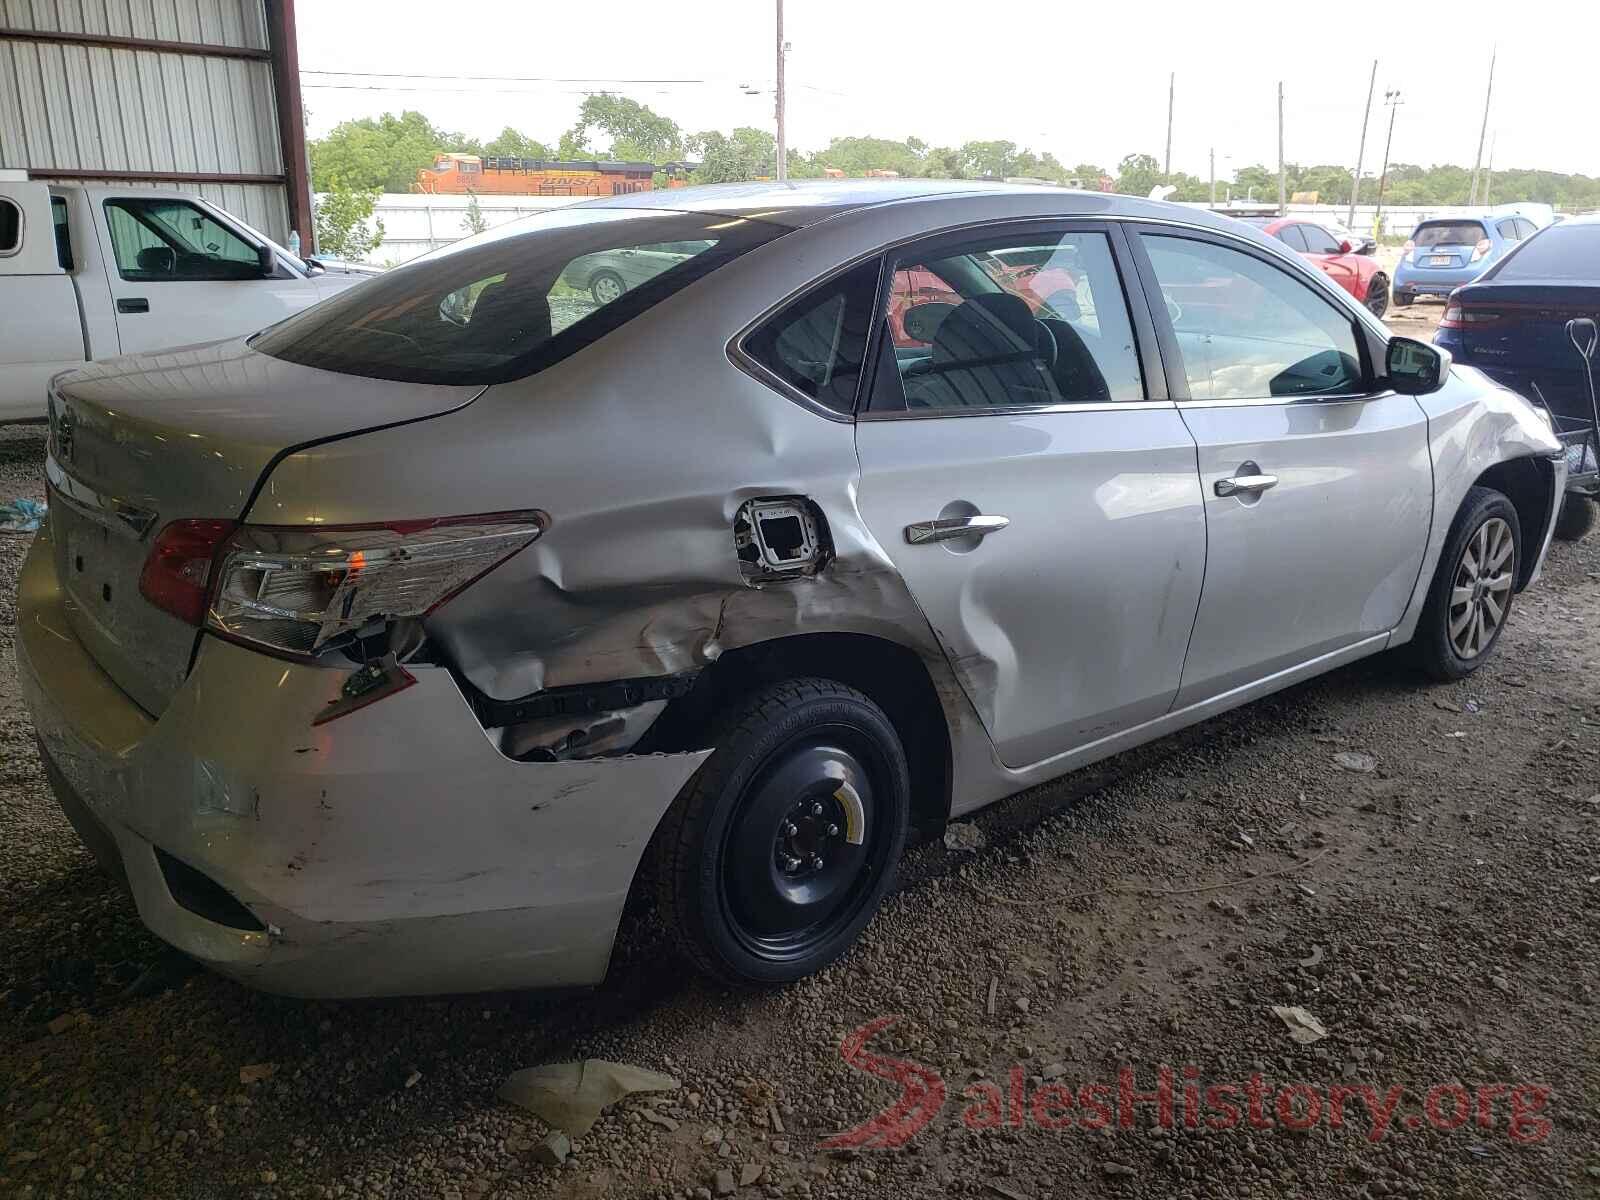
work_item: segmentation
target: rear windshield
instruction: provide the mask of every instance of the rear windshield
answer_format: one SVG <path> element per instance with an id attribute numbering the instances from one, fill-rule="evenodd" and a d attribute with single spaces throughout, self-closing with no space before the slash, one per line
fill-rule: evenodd
<path id="1" fill-rule="evenodd" d="M 258 351 L 288 361 L 340 373 L 409 382 L 480 385 L 522 377 L 566 357 L 741 254 L 786 232 L 786 228 L 721 215 L 638 209 L 575 208 L 559 210 L 500 227 L 427 256 L 335 296 L 262 332 L 250 343 Z"/>
<path id="2" fill-rule="evenodd" d="M 1592 282 L 1600 281 L 1600 225 L 1571 225 L 1563 223 L 1548 228 L 1527 240 L 1505 261 L 1493 278 L 1507 281 L 1530 280 L 1554 280 Z"/>
<path id="3" fill-rule="evenodd" d="M 1456 245 L 1474 245 L 1487 236 L 1483 225 L 1474 221 L 1450 221 L 1424 224 L 1417 227 L 1412 239 L 1417 246 Z"/>

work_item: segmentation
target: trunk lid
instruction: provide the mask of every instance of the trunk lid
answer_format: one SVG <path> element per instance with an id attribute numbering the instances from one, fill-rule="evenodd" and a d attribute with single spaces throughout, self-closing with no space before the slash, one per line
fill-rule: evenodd
<path id="1" fill-rule="evenodd" d="M 168 522 L 183 518 L 239 519 L 264 472 L 279 455 L 295 447 L 446 413 L 469 403 L 483 387 L 401 383 L 336 374 L 262 355 L 240 340 L 97 362 L 60 379 L 51 393 L 47 478 L 51 489 L 50 531 L 70 621 L 86 649 L 119 687 L 150 714 L 160 715 L 187 673 L 198 631 L 143 599 L 138 580 L 154 537 Z"/>
<path id="2" fill-rule="evenodd" d="M 1576 284 L 1505 284 L 1490 282 L 1466 286 L 1453 294 L 1450 303 L 1463 309 L 1460 336 L 1465 361 L 1488 368 L 1536 373 L 1545 399 L 1559 412 L 1567 406 L 1557 402 L 1558 398 L 1581 400 L 1582 415 L 1589 415 L 1584 362 L 1565 330 L 1568 320 L 1584 316 L 1600 322 L 1600 286 Z"/>

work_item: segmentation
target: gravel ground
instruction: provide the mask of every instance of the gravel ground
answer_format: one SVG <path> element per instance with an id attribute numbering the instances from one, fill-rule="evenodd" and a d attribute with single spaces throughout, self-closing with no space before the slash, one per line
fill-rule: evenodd
<path id="1" fill-rule="evenodd" d="M 848 959 L 812 981 L 762 996 L 723 992 L 691 977 L 666 955 L 648 912 L 632 920 L 611 979 L 597 993 L 315 1004 L 261 996 L 187 965 L 141 928 L 127 899 L 99 874 L 54 806 L 35 759 L 8 652 L 0 660 L 0 1197 L 689 1197 L 727 1188 L 752 1196 L 1303 1196 L 1555 1197 L 1600 1195 L 1600 836 L 1600 538 L 1555 549 L 1544 583 L 1521 598 L 1493 663 L 1467 683 L 1427 688 L 1393 662 L 1367 661 L 1007 802 L 978 818 L 976 852 L 924 845 L 907 859 L 900 889 Z M 595 1055 L 674 1074 L 679 1091 L 631 1098 L 610 1109 L 560 1168 L 539 1164 L 540 1121 L 493 1098 L 503 1077 L 519 1067 Z M 937 1071 L 949 1091 L 941 1112 L 901 1149 L 827 1152 L 818 1143 L 890 1104 L 899 1089 L 842 1061 L 841 1038 L 877 1016 L 899 1017 L 869 1047 Z M 981 1128 L 988 1082 L 1005 1094 L 995 1114 L 1010 1122 L 1012 1074 L 1030 1097 L 1045 1083 L 1108 1087 L 1114 1120 L 1098 1131 L 1081 1096 L 1069 1129 L 1045 1129 L 1019 1104 L 1020 1127 Z M 1380 1139 L 1363 1101 L 1351 1100 L 1343 1127 L 1296 1131 L 1276 1116 L 1276 1090 L 1290 1083 L 1361 1088 L 1398 1107 Z M 1264 1077 L 1266 1126 L 1185 1127 L 1183 1091 L 1191 1065 L 1199 1088 Z M 0 430 L 0 495 L 38 494 L 39 429 Z M 1164 1063 L 1178 1072 L 1175 1128 L 1141 1102 L 1128 1129 L 1115 1120 L 1120 1069 L 1150 1092 Z M 21 538 L 0 536 L 0 651 L 9 651 Z M 1328 1035 L 1301 1046 L 1272 1006 L 1303 1006 Z M 1446 1129 L 1455 1111 L 1452 1083 L 1470 1090 L 1461 1128 Z M 1509 1128 L 1515 1085 L 1548 1088 L 1520 1093 L 1519 1138 Z M 271 1076 L 241 1084 L 241 1068 L 263 1064 Z"/>

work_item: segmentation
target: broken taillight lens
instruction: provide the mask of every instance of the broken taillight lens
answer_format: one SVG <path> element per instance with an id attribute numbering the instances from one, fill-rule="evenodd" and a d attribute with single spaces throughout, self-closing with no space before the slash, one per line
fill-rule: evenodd
<path id="1" fill-rule="evenodd" d="M 422 617 L 537 539 L 548 525 L 548 516 L 535 510 L 343 527 L 234 526 L 226 522 L 178 522 L 161 532 L 143 575 L 171 581 L 166 591 L 140 584 L 148 599 L 185 620 L 233 639 L 289 654 L 310 655 L 345 637 L 394 619 Z M 218 535 L 204 545 L 204 533 Z"/>
<path id="2" fill-rule="evenodd" d="M 219 548 L 236 528 L 234 521 L 210 519 L 186 519 L 170 523 L 160 531 L 142 568 L 139 580 L 139 592 L 151 603 L 193 625 L 199 625 L 204 621 L 213 562 Z"/>

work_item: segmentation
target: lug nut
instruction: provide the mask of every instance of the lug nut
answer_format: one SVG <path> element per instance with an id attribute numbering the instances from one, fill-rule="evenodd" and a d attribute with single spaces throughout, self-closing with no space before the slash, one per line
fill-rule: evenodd
<path id="1" fill-rule="evenodd" d="M 820 870 L 824 865 L 823 859 L 819 856 L 812 858 L 812 868 L 815 870 Z"/>
<path id="2" fill-rule="evenodd" d="M 796 835 L 798 831 L 796 825 L 792 822 L 786 822 L 784 828 L 786 835 L 792 837 Z"/>
<path id="3" fill-rule="evenodd" d="M 823 807 L 820 802 L 813 801 L 811 808 L 811 812 L 813 816 L 821 816 L 823 812 Z"/>
<path id="4" fill-rule="evenodd" d="M 839 833 L 839 827 L 835 824 L 828 824 L 826 832 L 828 837 L 837 837 Z"/>

